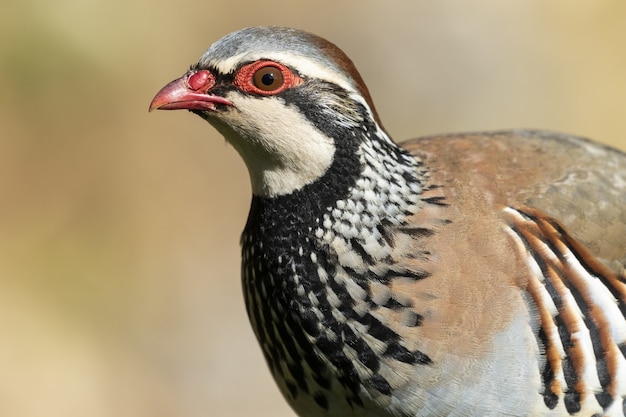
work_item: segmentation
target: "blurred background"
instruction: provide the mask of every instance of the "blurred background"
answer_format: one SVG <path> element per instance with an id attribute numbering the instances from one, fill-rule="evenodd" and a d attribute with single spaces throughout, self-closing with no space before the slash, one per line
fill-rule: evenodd
<path id="1" fill-rule="evenodd" d="M 292 416 L 270 378 L 248 324 L 240 291 L 238 238 L 247 214 L 250 193 L 246 170 L 233 150 L 204 121 L 185 112 L 147 112 L 148 104 L 158 89 L 187 70 L 213 41 L 240 27 L 265 24 L 295 26 L 321 35 L 336 43 L 353 58 L 370 88 L 386 126 L 397 140 L 434 133 L 519 127 L 545 128 L 573 133 L 626 149 L 626 3 L 622 0 L 415 1 L 326 1 L 184 1 L 8 0 L 0 17 L 0 417 L 105 417 Z"/>

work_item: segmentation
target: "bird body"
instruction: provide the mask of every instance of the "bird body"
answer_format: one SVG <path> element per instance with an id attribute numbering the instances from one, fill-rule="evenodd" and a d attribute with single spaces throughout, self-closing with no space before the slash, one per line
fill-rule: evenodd
<path id="1" fill-rule="evenodd" d="M 549 132 L 524 130 L 435 136 L 395 144 L 383 128 L 366 87 L 351 61 L 334 45 L 314 35 L 288 28 L 260 27 L 240 30 L 215 43 L 185 75 L 164 87 L 153 100 L 150 109 L 188 109 L 210 122 L 242 156 L 250 174 L 253 196 L 248 220 L 242 236 L 242 276 L 247 312 L 270 369 L 283 395 L 299 416 L 624 416 L 626 412 L 626 154 L 582 138 Z"/>

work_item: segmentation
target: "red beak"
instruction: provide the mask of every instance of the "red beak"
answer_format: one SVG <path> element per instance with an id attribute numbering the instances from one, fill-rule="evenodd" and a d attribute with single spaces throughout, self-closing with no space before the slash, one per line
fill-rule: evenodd
<path id="1" fill-rule="evenodd" d="M 193 110 L 205 110 L 216 111 L 216 104 L 231 106 L 231 102 L 222 97 L 214 95 L 208 93 L 209 89 L 215 85 L 215 80 L 212 74 L 208 71 L 190 71 L 180 78 L 172 81 L 162 88 L 153 99 L 148 110 L 151 111 L 156 109 L 167 110 L 184 109 Z"/>

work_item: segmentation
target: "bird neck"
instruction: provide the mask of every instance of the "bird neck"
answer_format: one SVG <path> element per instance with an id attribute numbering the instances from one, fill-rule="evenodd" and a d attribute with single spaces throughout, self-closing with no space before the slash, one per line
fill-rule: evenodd
<path id="1" fill-rule="evenodd" d="M 362 335 L 354 334 L 350 321 L 364 323 L 373 332 L 387 337 L 392 351 L 409 363 L 429 360 L 418 352 L 410 352 L 400 345 L 400 337 L 369 313 L 375 303 L 371 284 L 388 283 L 397 276 L 417 280 L 426 276 L 427 272 L 408 270 L 399 264 L 394 253 L 394 226 L 402 226 L 418 208 L 418 200 L 426 174 L 421 162 L 390 141 L 381 130 L 371 136 L 367 136 L 356 146 L 339 146 L 334 162 L 324 177 L 291 194 L 271 198 L 254 195 L 247 224 L 242 237 L 242 276 L 247 312 L 268 364 L 276 379 L 285 383 L 289 391 L 307 390 L 304 373 L 314 369 L 320 381 L 332 377 L 334 368 L 346 378 L 357 373 L 352 360 L 346 357 L 340 346 L 330 340 L 336 332 L 353 338 L 359 358 L 374 370 L 380 365 Z M 410 313 L 411 304 L 404 305 L 394 300 L 393 308 Z M 358 401 L 358 387 L 353 386 L 353 400 Z M 386 385 L 378 379 L 380 392 L 386 391 Z M 289 367 L 291 376 L 283 374 L 285 365 Z M 339 316 L 347 317 L 347 322 L 337 322 Z M 408 319 L 418 324 L 419 316 Z"/>
<path id="2" fill-rule="evenodd" d="M 427 176 L 427 172 L 419 159 L 397 145 L 377 125 L 374 133 L 365 133 L 360 140 L 336 141 L 336 151 L 332 164 L 322 177 L 289 194 L 272 197 L 253 195 L 249 216 L 242 239 L 242 245 L 246 247 L 246 240 L 266 241 L 266 248 L 286 252 L 302 238 L 315 240 L 316 245 L 328 244 L 335 237 L 356 241 L 364 233 L 373 233 L 383 227 L 400 225 L 417 210 L 423 182 Z M 273 239 L 281 239 L 283 243 L 269 242 Z"/>

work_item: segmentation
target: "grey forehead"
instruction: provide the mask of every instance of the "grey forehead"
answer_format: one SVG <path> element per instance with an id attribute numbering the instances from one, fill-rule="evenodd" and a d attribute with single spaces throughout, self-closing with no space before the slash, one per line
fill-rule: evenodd
<path id="1" fill-rule="evenodd" d="M 313 34 L 291 28 L 267 26 L 269 27 L 250 27 L 228 34 L 216 42 L 204 53 L 199 62 L 199 67 L 208 67 L 235 56 L 240 56 L 244 62 L 246 54 L 257 56 L 260 51 L 267 53 L 269 58 L 274 53 L 288 53 L 299 56 L 303 56 L 334 67 L 340 69 L 333 61 L 328 54 L 330 48 L 335 46 L 327 41 Z"/>

